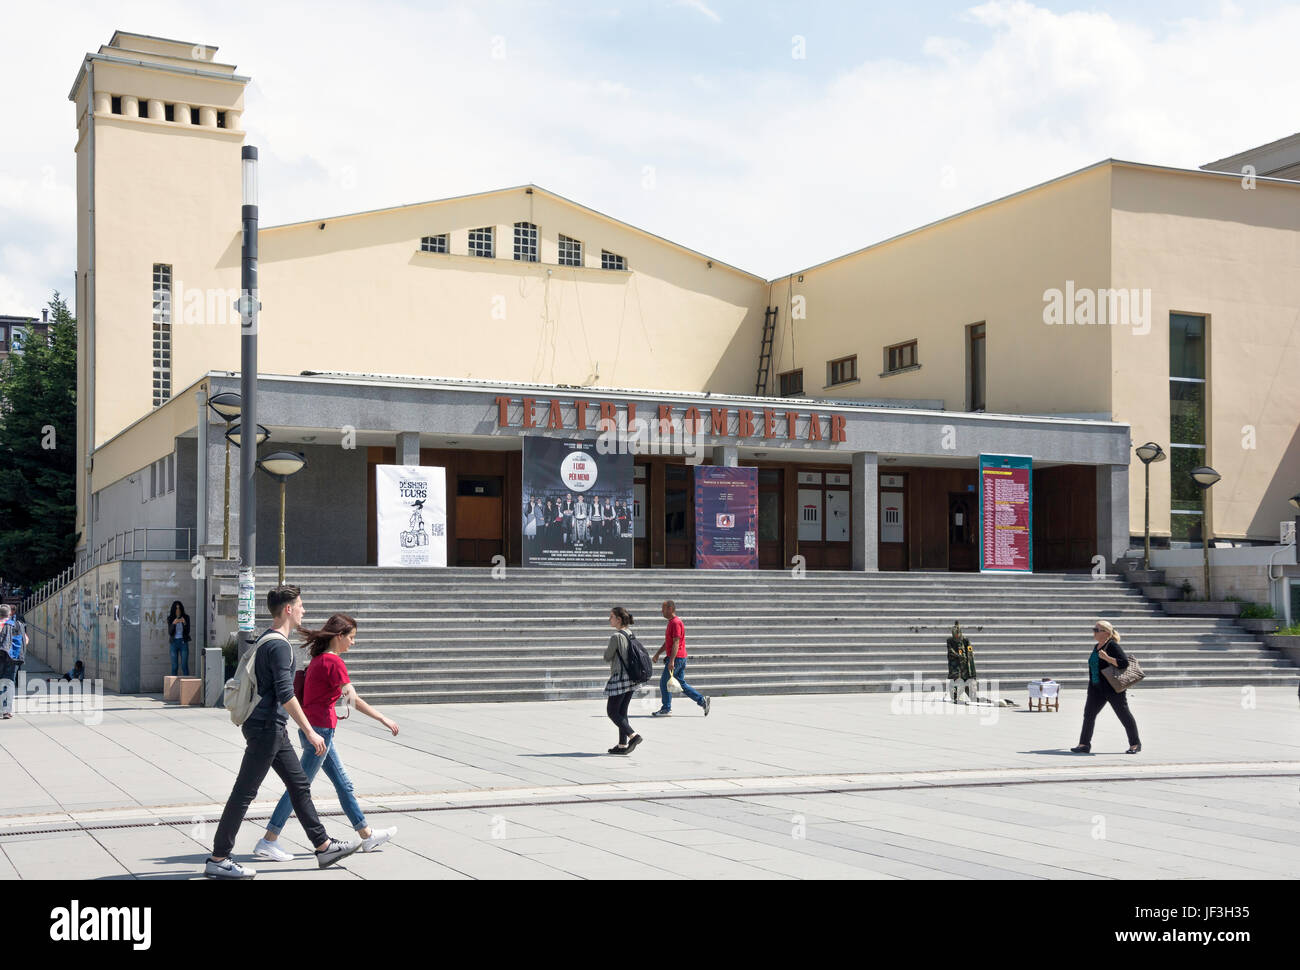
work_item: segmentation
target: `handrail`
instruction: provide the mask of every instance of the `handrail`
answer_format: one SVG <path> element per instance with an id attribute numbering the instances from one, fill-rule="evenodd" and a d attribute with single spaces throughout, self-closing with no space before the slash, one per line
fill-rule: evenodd
<path id="1" fill-rule="evenodd" d="M 53 595 L 95 567 L 115 561 L 151 561 L 190 560 L 193 555 L 193 529 L 180 527 L 140 527 L 120 532 L 101 543 L 93 550 L 89 550 L 51 579 L 39 585 L 23 599 L 20 608 L 25 616 Z M 149 537 L 150 532 L 171 533 L 173 545 L 157 545 L 150 550 Z M 177 541 L 182 532 L 185 536 L 183 548 Z M 142 546 L 136 539 L 142 535 Z"/>

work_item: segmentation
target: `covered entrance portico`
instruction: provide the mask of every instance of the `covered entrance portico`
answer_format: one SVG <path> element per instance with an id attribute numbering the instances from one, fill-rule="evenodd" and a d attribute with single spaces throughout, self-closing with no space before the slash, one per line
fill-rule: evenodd
<path id="1" fill-rule="evenodd" d="M 289 487 L 289 561 L 308 564 L 374 563 L 374 465 L 433 464 L 447 469 L 449 565 L 488 565 L 499 555 L 510 565 L 521 562 L 522 442 L 527 435 L 595 439 L 601 418 L 628 432 L 644 421 L 650 428 L 643 453 L 635 454 L 635 565 L 650 568 L 694 567 L 693 463 L 753 466 L 758 477 L 758 544 L 761 568 L 883 570 L 978 569 L 977 467 L 980 454 L 1029 454 L 1034 460 L 1034 563 L 1036 570 L 1085 569 L 1098 554 L 1112 563 L 1127 547 L 1129 426 L 1113 422 L 966 413 L 783 399 L 488 384 L 466 381 L 325 374 L 260 378 L 261 414 L 273 444 L 307 450 L 313 464 Z M 355 538 L 343 563 L 336 542 L 325 542 L 329 559 L 294 535 L 295 517 L 310 536 L 326 527 Z M 221 482 L 220 426 L 209 426 L 208 482 Z M 221 490 L 208 487 L 207 535 L 221 535 Z M 237 377 L 212 373 L 209 394 L 237 385 Z"/>

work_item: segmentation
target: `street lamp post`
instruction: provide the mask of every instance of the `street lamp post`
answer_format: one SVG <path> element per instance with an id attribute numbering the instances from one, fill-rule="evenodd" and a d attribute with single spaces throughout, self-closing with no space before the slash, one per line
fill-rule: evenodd
<path id="1" fill-rule="evenodd" d="M 241 433 L 241 425 L 237 424 L 228 429 L 225 436 L 228 444 L 232 444 L 238 449 L 241 445 L 242 436 Z M 267 440 L 270 433 L 265 427 L 258 425 L 255 446 L 259 446 Z"/>
<path id="2" fill-rule="evenodd" d="M 1145 483 L 1144 543 L 1144 570 L 1150 570 L 1150 497 L 1149 493 L 1150 475 L 1150 464 L 1166 460 L 1166 454 L 1161 446 L 1153 442 L 1148 442 L 1136 449 L 1136 453 L 1144 465 Z"/>
<path id="3" fill-rule="evenodd" d="M 285 499 L 287 478 L 306 467 L 307 462 L 305 456 L 293 452 L 281 451 L 269 455 L 257 463 L 262 470 L 278 480 L 280 484 L 280 506 L 279 585 L 283 585 L 285 581 L 286 562 L 285 558 L 286 540 L 285 535 L 286 503 Z"/>
<path id="4" fill-rule="evenodd" d="M 222 560 L 229 560 L 230 470 L 230 445 L 229 434 L 231 423 L 240 417 L 242 406 L 241 396 L 233 392 L 222 392 L 211 397 L 208 402 L 209 407 L 227 424 L 227 437 L 225 455 L 223 529 L 223 543 Z M 206 455 L 202 460 L 206 461 Z"/>
<path id="5" fill-rule="evenodd" d="M 244 145 L 241 150 L 242 180 L 242 229 L 240 314 L 241 324 L 241 371 L 242 423 L 257 429 L 257 320 L 259 307 L 257 279 L 258 247 L 257 147 Z M 238 628 L 243 639 L 251 644 L 255 632 L 256 502 L 256 448 L 240 450 L 240 555 Z"/>
<path id="6" fill-rule="evenodd" d="M 1204 571 L 1205 593 L 1207 602 L 1212 599 L 1212 592 L 1209 555 L 1210 535 L 1210 508 L 1208 495 L 1209 489 L 1222 478 L 1213 468 L 1206 466 L 1201 466 L 1191 470 L 1189 474 L 1202 492 L 1203 517 L 1202 522 L 1202 533 L 1204 560 Z"/>

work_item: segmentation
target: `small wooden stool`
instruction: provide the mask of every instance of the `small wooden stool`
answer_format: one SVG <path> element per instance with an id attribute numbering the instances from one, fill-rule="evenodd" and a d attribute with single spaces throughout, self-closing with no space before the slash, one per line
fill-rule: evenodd
<path id="1" fill-rule="evenodd" d="M 1050 710 L 1059 711 L 1059 685 L 1051 679 L 1045 679 L 1028 682 L 1029 700 L 1029 710 Z"/>

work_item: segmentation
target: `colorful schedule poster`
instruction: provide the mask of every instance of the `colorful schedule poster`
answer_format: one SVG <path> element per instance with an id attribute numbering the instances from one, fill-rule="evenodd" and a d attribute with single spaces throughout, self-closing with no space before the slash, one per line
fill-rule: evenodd
<path id="1" fill-rule="evenodd" d="M 758 498 L 756 467 L 701 466 L 696 466 L 694 482 L 696 523 L 696 569 L 758 569 L 757 528 Z"/>
<path id="2" fill-rule="evenodd" d="M 1032 458 L 1028 456 L 1005 456 L 981 455 L 979 471 L 980 493 L 980 565 L 983 572 L 1032 572 Z"/>

